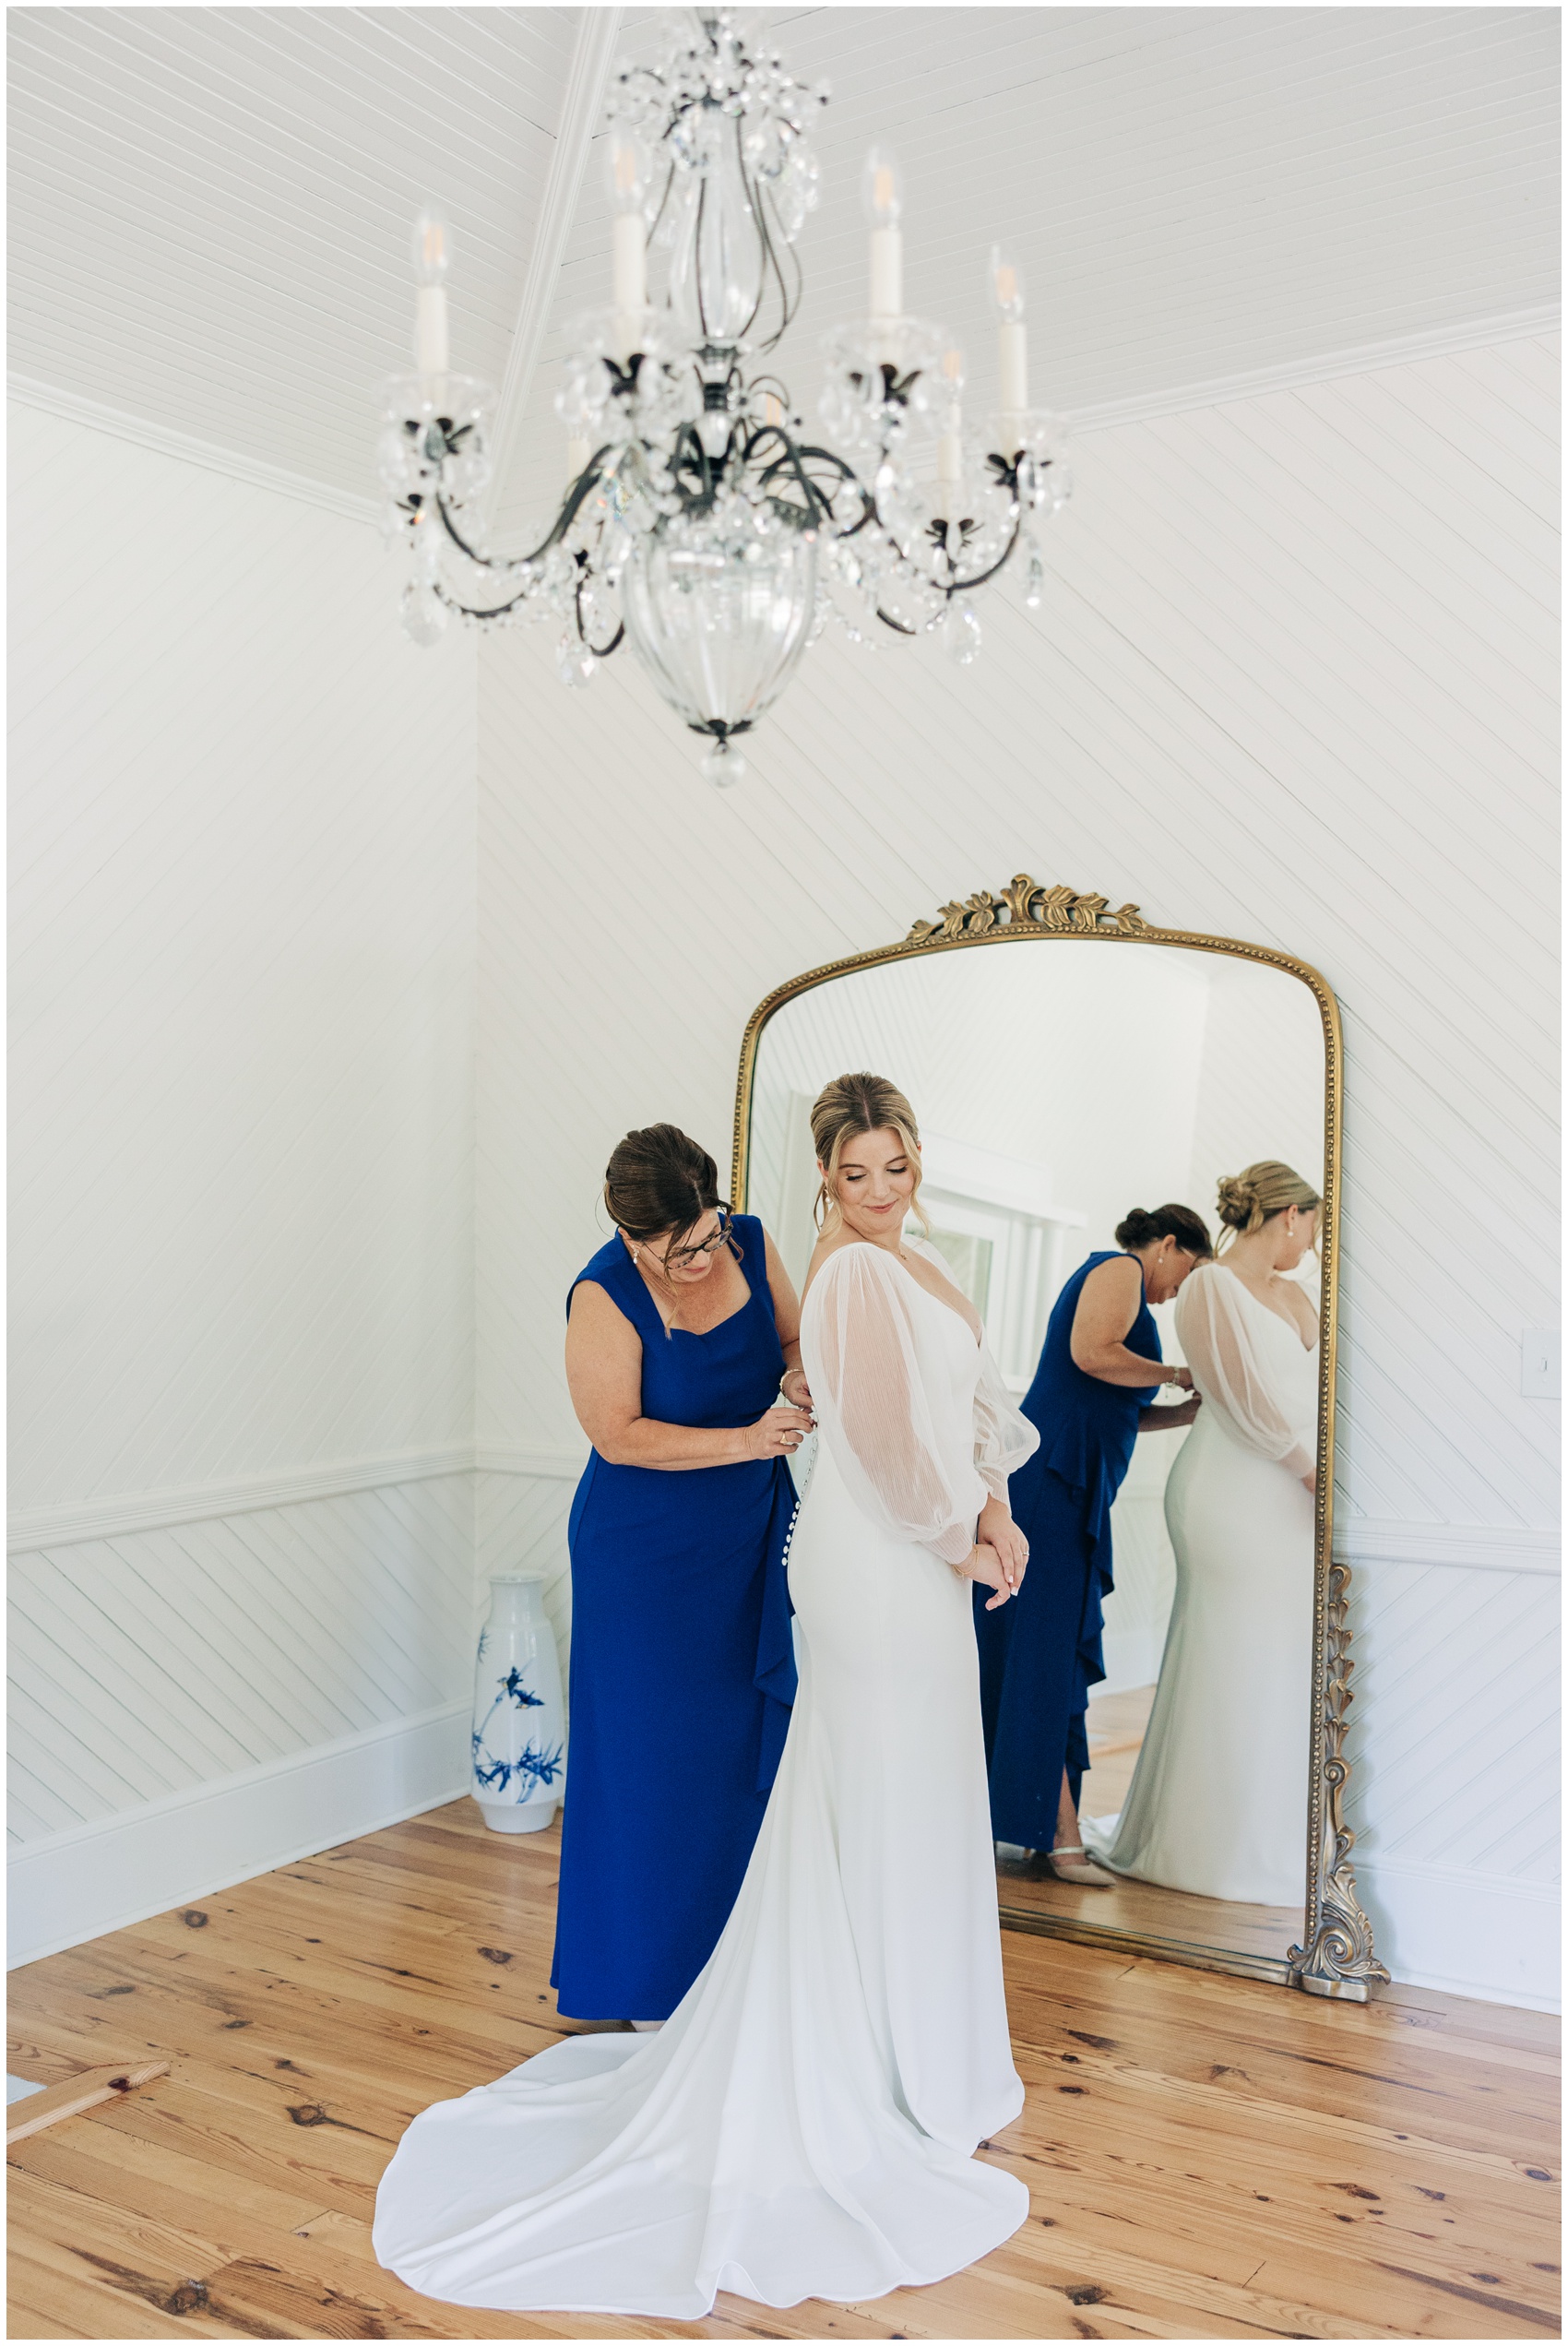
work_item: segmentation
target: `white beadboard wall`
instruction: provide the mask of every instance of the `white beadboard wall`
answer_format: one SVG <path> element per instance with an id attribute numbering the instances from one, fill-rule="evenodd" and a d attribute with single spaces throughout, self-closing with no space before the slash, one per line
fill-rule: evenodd
<path id="1" fill-rule="evenodd" d="M 1555 1321 L 1555 339 L 1525 338 L 1123 425 L 1080 439 L 1075 505 L 1048 534 L 1046 599 L 1038 613 L 993 600 L 981 664 L 956 673 L 932 650 L 821 644 L 749 747 L 751 776 L 721 796 L 700 780 L 695 747 L 626 661 L 569 696 L 555 684 L 543 635 L 503 635 L 481 649 L 477 1405 L 481 1447 L 577 1450 L 559 1364 L 567 1280 L 602 1237 L 593 1207 L 606 1155 L 624 1128 L 668 1116 L 728 1160 L 737 1044 L 754 1004 L 799 970 L 896 936 L 950 896 L 1024 870 L 1142 904 L 1151 919 L 1279 945 L 1320 967 L 1341 997 L 1348 1041 L 1339 1538 L 1357 1568 L 1358 1688 L 1351 1808 L 1368 1909 L 1398 1975 L 1511 2001 L 1555 2001 L 1555 1406 L 1519 1395 L 1521 1331 Z M 518 1471 L 536 1552 L 561 1562 L 567 1483 Z"/>
<path id="2" fill-rule="evenodd" d="M 336 1825 L 356 1830 L 462 1787 L 473 1546 L 473 1032 L 476 658 L 466 638 L 426 660 L 397 628 L 395 584 L 375 531 L 317 505 L 21 405 L 12 406 L 12 1947 L 24 1958 L 280 1861 Z"/>
<path id="3" fill-rule="evenodd" d="M 1366 1899 L 1397 1974 L 1511 2001 L 1553 2001 L 1554 1411 L 1518 1397 L 1519 1331 L 1554 1319 L 1550 1025 L 1554 344 L 1527 338 L 1099 432 L 1078 447 L 1079 502 L 1050 536 L 1043 610 L 992 605 L 980 667 L 825 642 L 755 742 L 748 782 L 721 797 L 629 661 L 567 697 L 538 634 L 413 653 L 392 625 L 393 584 L 373 531 L 311 501 L 23 407 L 14 411 L 18 1374 L 13 1502 L 14 1941 L 25 1958 L 208 1889 L 460 1788 L 472 1602 L 497 1566 L 541 1561 L 565 1636 L 564 1526 L 581 1447 L 560 1375 L 564 1287 L 602 1235 L 593 1206 L 606 1152 L 627 1125 L 671 1115 L 727 1159 L 736 1045 L 754 1001 L 798 969 L 900 934 L 918 911 L 1022 867 L 1142 902 L 1152 918 L 1279 943 L 1322 966 L 1345 1005 L 1349 1092 L 1340 1523 L 1357 1574 L 1356 1817 Z"/>

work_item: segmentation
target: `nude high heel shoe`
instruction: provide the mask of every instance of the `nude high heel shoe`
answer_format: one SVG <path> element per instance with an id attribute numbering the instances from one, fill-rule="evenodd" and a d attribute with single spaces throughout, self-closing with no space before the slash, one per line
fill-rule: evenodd
<path id="1" fill-rule="evenodd" d="M 1050 1871 L 1057 1879 L 1073 1886 L 1094 1888 L 1115 1887 L 1116 1876 L 1099 1868 L 1092 1855 L 1081 1844 L 1062 1847 L 1039 1853 L 1044 1858 Z"/>

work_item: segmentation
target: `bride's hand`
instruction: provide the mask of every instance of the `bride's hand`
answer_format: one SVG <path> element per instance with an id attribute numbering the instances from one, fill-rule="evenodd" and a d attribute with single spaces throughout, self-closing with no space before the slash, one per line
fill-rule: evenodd
<path id="1" fill-rule="evenodd" d="M 1004 1503 L 994 1496 L 987 1500 L 977 1523 L 977 1541 L 991 1545 L 999 1556 L 1012 1590 L 1016 1594 L 1024 1576 L 1029 1553 L 1028 1541 L 1018 1529 Z"/>
<path id="2" fill-rule="evenodd" d="M 790 1456 L 799 1448 L 806 1435 L 814 1430 L 814 1422 L 808 1411 L 777 1404 L 751 1426 L 741 1429 L 742 1457 L 746 1460 Z"/>
<path id="3" fill-rule="evenodd" d="M 984 1609 L 994 1610 L 1005 1603 L 1016 1591 L 995 1548 L 987 1542 L 979 1542 L 963 1563 L 954 1567 L 960 1577 L 971 1579 L 993 1590 Z"/>
<path id="4" fill-rule="evenodd" d="M 1310 1472 L 1302 1475 L 1300 1479 L 1304 1488 L 1315 1498 L 1317 1486 L 1317 1480 L 1315 1472 Z"/>

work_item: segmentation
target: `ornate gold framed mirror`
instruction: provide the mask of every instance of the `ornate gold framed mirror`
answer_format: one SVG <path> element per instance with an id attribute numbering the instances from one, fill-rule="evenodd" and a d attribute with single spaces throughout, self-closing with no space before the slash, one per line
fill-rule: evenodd
<path id="1" fill-rule="evenodd" d="M 1082 1267 L 1116 1249 L 1111 1232 L 1130 1208 L 1182 1198 L 1212 1221 L 1218 1181 L 1262 1160 L 1294 1166 L 1323 1202 L 1297 1278 L 1319 1311 L 1315 1364 L 1295 1369 L 1317 1437 L 1313 1523 L 1300 1492 L 1299 1588 L 1250 1575 L 1247 1527 L 1224 1526 L 1227 1579 L 1182 1524 L 1167 1530 L 1166 1485 L 1187 1429 L 1139 1440 L 1110 1514 L 1116 1568 L 1083 1722 L 1088 1756 L 1079 1811 L 1102 1878 L 1092 1886 L 1060 1879 L 1045 1853 L 998 1842 L 998 1888 L 1003 1924 L 1364 2001 L 1370 1983 L 1387 1979 L 1359 1902 L 1342 1804 L 1349 1683 L 1348 1573 L 1331 1545 L 1343 1056 L 1336 998 L 1316 970 L 1275 948 L 1147 923 L 1138 909 L 1018 875 L 998 892 L 980 891 L 916 923 L 902 941 L 811 970 L 774 990 L 749 1020 L 741 1051 L 731 1196 L 771 1229 L 798 1285 L 810 1257 L 817 1183 L 808 1109 L 824 1082 L 854 1067 L 887 1075 L 910 1097 L 922 1127 L 922 1198 L 950 1275 L 978 1305 L 1014 1398 L 1029 1389 L 1056 1302 Z M 1265 1654 L 1289 1683 L 1261 1711 L 1257 1663 Z M 1229 1766 L 1204 1776 L 1205 1721 Z M 1240 1783 L 1266 1790 L 1245 1809 L 1227 1793 Z"/>

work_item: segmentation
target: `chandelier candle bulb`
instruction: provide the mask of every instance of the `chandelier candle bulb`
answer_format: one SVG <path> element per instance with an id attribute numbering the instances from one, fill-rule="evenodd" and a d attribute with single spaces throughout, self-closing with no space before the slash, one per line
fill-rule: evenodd
<path id="1" fill-rule="evenodd" d="M 949 523 L 961 518 L 956 508 L 961 501 L 962 471 L 961 411 L 958 399 L 963 380 L 962 352 L 950 347 L 943 355 L 942 373 L 952 396 L 937 443 L 936 461 L 937 476 L 936 514 Z"/>
<path id="2" fill-rule="evenodd" d="M 612 304 L 617 313 L 638 314 L 647 304 L 647 263 L 644 224 L 639 210 L 618 211 L 612 221 Z"/>
<path id="3" fill-rule="evenodd" d="M 1015 262 L 999 248 L 993 247 L 991 258 L 991 291 L 999 316 L 1000 408 L 1004 419 L 1020 420 L 1028 410 L 1028 357 L 1022 276 Z"/>
<path id="4" fill-rule="evenodd" d="M 413 234 L 413 256 L 416 284 L 415 361 L 418 373 L 423 376 L 445 375 L 449 365 L 448 325 L 445 280 L 449 262 L 449 237 L 443 219 L 429 208 L 419 217 Z"/>
<path id="5" fill-rule="evenodd" d="M 588 466 L 592 451 L 587 439 L 569 435 L 566 445 L 566 462 L 568 482 L 576 482 Z"/>
<path id="6" fill-rule="evenodd" d="M 1028 374 L 1027 327 L 1022 319 L 1004 318 L 999 328 L 1001 387 L 1000 407 L 1004 415 L 1015 418 L 1021 417 L 1028 410 Z"/>
<path id="7" fill-rule="evenodd" d="M 902 238 L 899 221 L 902 206 L 901 174 L 893 155 L 886 149 L 873 148 L 868 158 L 863 179 L 864 208 L 872 227 L 870 244 L 870 316 L 879 321 L 897 319 L 903 315 Z"/>

